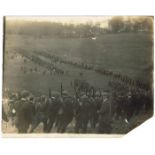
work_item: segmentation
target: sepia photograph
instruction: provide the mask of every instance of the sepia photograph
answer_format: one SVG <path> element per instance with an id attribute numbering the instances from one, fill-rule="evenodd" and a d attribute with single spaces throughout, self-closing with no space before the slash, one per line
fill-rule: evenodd
<path id="1" fill-rule="evenodd" d="M 153 26 L 154 20 L 154 16 L 5 16 L 3 19 L 3 62 L 2 119 L 2 131 L 3 135 L 14 134 L 38 135 L 43 134 L 50 135 L 55 134 L 62 135 L 66 134 L 81 135 L 122 135 L 126 134 L 140 125 L 153 116 L 153 71 L 154 59 L 153 61 L 154 37 Z"/>

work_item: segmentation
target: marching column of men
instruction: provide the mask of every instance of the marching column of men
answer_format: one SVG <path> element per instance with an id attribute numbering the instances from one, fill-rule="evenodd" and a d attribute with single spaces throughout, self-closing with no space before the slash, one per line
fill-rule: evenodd
<path id="1" fill-rule="evenodd" d="M 100 133 L 111 133 L 112 129 L 111 122 L 121 118 L 125 122 L 129 123 L 132 116 L 143 110 L 147 110 L 151 104 L 146 104 L 149 100 L 148 96 L 132 95 L 130 92 L 125 95 L 112 94 L 108 92 L 102 92 L 104 93 L 97 92 L 93 95 L 80 92 L 77 97 L 76 95 L 71 96 L 67 91 L 62 91 L 62 93 L 54 92 L 53 91 L 49 97 L 43 95 L 39 97 L 36 97 L 27 91 L 23 91 L 15 94 L 11 93 L 7 96 L 9 97 L 8 104 L 9 110 L 6 112 L 3 107 L 3 117 L 2 117 L 4 121 L 12 120 L 12 122 L 18 130 L 19 133 L 30 133 L 35 132 L 35 130 L 40 123 L 43 123 L 43 129 L 42 129 L 44 133 L 56 132 L 61 133 L 68 132 L 68 128 L 72 128 L 71 132 L 80 133 L 93 133 L 91 132 Z"/>

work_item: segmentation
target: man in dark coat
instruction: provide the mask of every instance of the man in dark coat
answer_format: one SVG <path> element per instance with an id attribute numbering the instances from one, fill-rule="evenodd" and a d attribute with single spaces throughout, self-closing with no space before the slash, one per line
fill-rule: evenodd
<path id="1" fill-rule="evenodd" d="M 34 114 L 33 107 L 33 106 L 28 99 L 29 93 L 25 91 L 24 90 L 21 94 L 22 96 L 20 97 L 23 97 L 10 106 L 11 109 L 10 109 L 13 114 L 13 115 L 15 118 L 15 125 L 18 130 L 19 133 L 27 133 L 29 127 L 32 122 L 33 118 L 33 112 Z"/>
<path id="2" fill-rule="evenodd" d="M 102 106 L 101 104 L 101 108 L 99 112 L 99 120 L 98 133 L 110 133 L 111 131 L 111 107 L 110 103 L 111 104 L 109 99 L 109 95 L 108 94 L 104 96 Z"/>
<path id="3" fill-rule="evenodd" d="M 69 96 L 68 92 L 64 91 L 63 90 L 62 97 L 61 108 L 59 109 L 57 123 L 57 132 L 61 132 L 61 133 L 65 132 L 67 127 L 72 120 L 74 115 L 74 101 L 73 97 Z"/>
<path id="4" fill-rule="evenodd" d="M 76 120 L 75 125 L 75 132 L 78 133 L 80 132 L 85 133 L 87 132 L 87 129 L 88 123 L 90 119 L 90 105 L 88 96 L 84 95 L 83 96 L 82 95 L 78 101 L 78 107 L 76 109 L 75 122 Z"/>
<path id="5" fill-rule="evenodd" d="M 25 99 L 21 99 L 18 104 L 17 102 L 16 105 L 14 107 L 14 109 L 13 109 L 16 114 L 16 121 L 15 125 L 18 130 L 19 133 L 26 133 L 28 130 L 29 126 L 32 122 L 33 118 L 33 107 L 31 103 L 27 100 Z"/>

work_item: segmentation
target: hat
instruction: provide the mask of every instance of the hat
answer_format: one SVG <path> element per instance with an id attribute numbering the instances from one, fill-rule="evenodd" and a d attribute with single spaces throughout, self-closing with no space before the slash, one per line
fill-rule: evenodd
<path id="1" fill-rule="evenodd" d="M 88 98 L 85 94 L 81 96 L 81 99 L 87 99 Z"/>
<path id="2" fill-rule="evenodd" d="M 99 96 L 100 94 L 100 92 L 98 91 L 96 91 L 95 96 Z"/>
<path id="3" fill-rule="evenodd" d="M 64 91 L 63 90 L 62 95 L 67 96 L 70 94 L 66 91 Z"/>
<path id="4" fill-rule="evenodd" d="M 30 94 L 27 90 L 23 90 L 21 93 L 22 98 L 25 98 L 29 96 Z"/>
<path id="5" fill-rule="evenodd" d="M 51 93 L 51 97 L 58 98 L 60 95 L 60 93 L 56 91 L 52 91 Z"/>

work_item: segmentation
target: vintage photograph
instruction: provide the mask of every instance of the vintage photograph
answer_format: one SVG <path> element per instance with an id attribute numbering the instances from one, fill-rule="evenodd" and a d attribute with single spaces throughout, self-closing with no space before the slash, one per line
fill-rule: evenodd
<path id="1" fill-rule="evenodd" d="M 65 134 L 63 133 L 79 135 L 80 134 L 126 134 L 153 116 L 153 51 L 154 34 L 153 30 L 154 16 L 5 16 L 3 22 L 3 89 L 2 112 L 2 134 Z"/>

